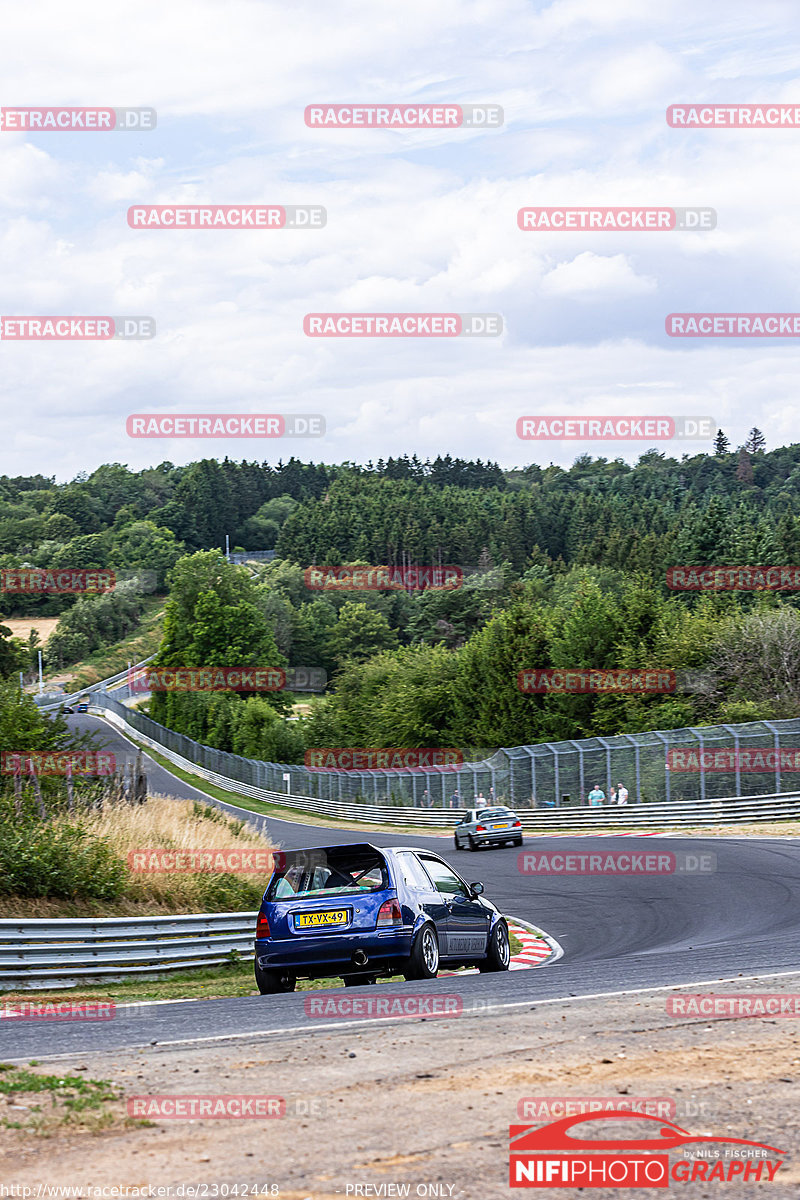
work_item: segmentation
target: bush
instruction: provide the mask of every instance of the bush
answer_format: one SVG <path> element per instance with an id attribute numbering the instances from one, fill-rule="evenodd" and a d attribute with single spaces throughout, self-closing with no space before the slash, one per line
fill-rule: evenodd
<path id="1" fill-rule="evenodd" d="M 9 818 L 0 825 L 0 894 L 33 898 L 46 897 L 60 899 L 116 899 L 123 894 L 127 880 L 126 865 L 112 850 L 105 839 L 92 834 L 81 824 L 42 823 L 30 820 L 12 825 Z"/>

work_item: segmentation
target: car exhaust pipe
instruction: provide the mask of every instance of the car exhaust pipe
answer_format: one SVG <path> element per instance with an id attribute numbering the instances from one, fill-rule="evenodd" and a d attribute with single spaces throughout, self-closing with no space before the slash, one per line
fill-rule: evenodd
<path id="1" fill-rule="evenodd" d="M 368 957 L 364 950 L 360 949 L 353 952 L 352 959 L 353 964 L 360 967 L 366 965 L 368 961 Z"/>

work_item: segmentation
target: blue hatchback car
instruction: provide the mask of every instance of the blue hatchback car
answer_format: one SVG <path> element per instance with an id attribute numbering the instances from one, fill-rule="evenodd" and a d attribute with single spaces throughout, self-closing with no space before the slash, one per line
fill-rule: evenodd
<path id="1" fill-rule="evenodd" d="M 255 945 L 255 978 L 261 994 L 293 991 L 298 977 L 315 978 L 340 975 L 346 986 L 375 983 L 378 977 L 400 974 L 407 979 L 432 979 L 441 967 L 477 966 L 480 971 L 506 971 L 510 960 L 508 925 L 500 911 L 484 897 L 482 883 L 469 884 L 433 851 L 407 847 L 379 848 L 367 843 L 276 852 L 274 866 L 258 916 Z"/>

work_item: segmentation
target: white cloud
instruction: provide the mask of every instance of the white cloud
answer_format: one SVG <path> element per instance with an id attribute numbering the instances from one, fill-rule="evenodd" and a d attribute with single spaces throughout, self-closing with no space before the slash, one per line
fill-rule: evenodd
<path id="1" fill-rule="evenodd" d="M 654 292 L 657 288 L 657 280 L 637 274 L 624 254 L 603 257 L 587 250 L 569 262 L 560 263 L 543 277 L 541 285 L 542 294 L 549 296 L 601 299 L 605 300 Z"/>
<path id="2" fill-rule="evenodd" d="M 159 124 L 152 134 L 0 134 L 0 309 L 3 313 L 150 314 L 157 320 L 158 337 L 135 345 L 1 344 L 0 419 L 14 471 L 76 472 L 116 458 L 140 467 L 168 456 L 181 463 L 206 453 L 375 459 L 396 452 L 492 457 L 504 463 L 573 458 L 574 447 L 521 445 L 514 434 L 515 418 L 531 410 L 661 412 L 666 396 L 683 411 L 711 412 L 735 441 L 757 420 L 771 442 L 795 436 L 794 377 L 800 358 L 796 344 L 667 341 L 662 326 L 667 311 L 797 310 L 800 239 L 794 212 L 800 180 L 796 130 L 670 130 L 663 109 L 679 100 L 797 99 L 798 85 L 787 77 L 785 29 L 794 17 L 789 0 L 771 0 L 760 11 L 734 0 L 714 20 L 691 0 L 668 0 L 653 9 L 635 0 L 557 0 L 552 4 L 505 0 L 410 0 L 401 7 L 342 3 L 185 0 L 106 11 L 83 0 L 71 6 L 42 1 L 7 13 L 0 55 L 5 104 L 143 104 L 158 108 Z M 328 419 L 328 438 L 287 444 L 130 442 L 123 432 L 126 413 L 144 409 L 172 411 L 320 411 Z M 316 100 L 483 100 L 504 104 L 507 125 L 493 132 L 313 130 L 303 124 L 303 108 Z M 501 339 L 311 341 L 301 331 L 305 312 L 346 310 L 502 312 L 507 328 Z M 129 204 L 170 202 L 321 203 L 329 224 L 319 232 L 130 230 L 125 219 Z M 714 233 L 521 233 L 515 221 L 521 205 L 712 205 L 720 221 Z M 623 444 L 612 451 L 635 457 L 640 448 Z"/>

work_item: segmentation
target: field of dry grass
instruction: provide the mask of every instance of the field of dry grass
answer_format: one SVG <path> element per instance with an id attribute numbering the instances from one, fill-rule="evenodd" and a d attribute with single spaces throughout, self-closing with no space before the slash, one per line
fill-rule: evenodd
<path id="1" fill-rule="evenodd" d="M 0 916 L 44 917 L 49 916 L 134 915 L 246 910 L 257 907 L 270 870 L 233 872 L 217 870 L 128 871 L 125 893 L 116 900 L 60 900 L 9 895 L 0 896 Z M 73 816 L 57 816 L 49 823 L 55 832 L 62 825 L 79 823 L 91 838 L 102 839 L 123 862 L 128 863 L 130 852 L 146 850 L 185 850 L 272 849 L 270 842 L 254 829 L 211 806 L 196 801 L 151 795 L 144 805 L 106 804 L 102 811 L 84 811 Z"/>
<path id="2" fill-rule="evenodd" d="M 45 644 L 58 623 L 58 617 L 27 618 L 14 618 L 4 617 L 0 623 L 10 629 L 13 636 L 26 641 L 31 631 L 35 630 L 39 635 L 42 645 Z"/>

